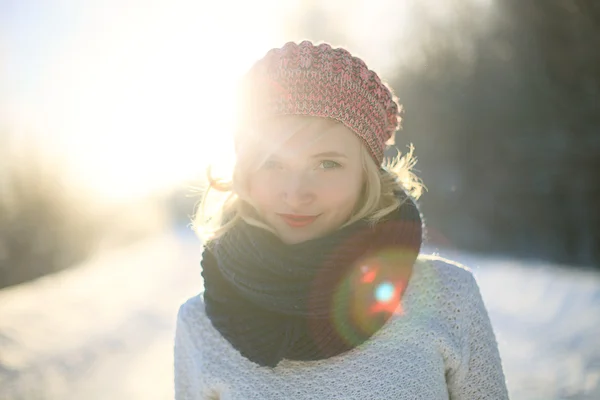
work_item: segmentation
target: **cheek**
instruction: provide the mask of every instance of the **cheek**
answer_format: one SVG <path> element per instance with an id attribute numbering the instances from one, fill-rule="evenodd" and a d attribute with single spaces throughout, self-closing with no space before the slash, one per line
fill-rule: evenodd
<path id="1" fill-rule="evenodd" d="M 361 192 L 362 184 L 361 182 L 350 179 L 337 179 L 321 186 L 320 197 L 324 201 L 326 201 L 333 206 L 337 205 L 337 206 L 345 208 L 352 208 L 358 200 Z"/>
<path id="2" fill-rule="evenodd" d="M 339 208 L 345 211 L 354 207 L 359 198 L 363 183 L 361 178 L 356 178 L 360 173 L 354 174 L 334 174 L 319 177 L 309 186 L 313 187 L 309 191 L 316 195 L 315 201 L 329 208 Z M 276 206 L 279 199 L 278 194 L 278 177 L 267 174 L 263 174 L 259 172 L 249 178 L 248 193 L 251 200 L 259 209 L 264 210 Z"/>
<path id="3" fill-rule="evenodd" d="M 257 174 L 254 176 L 250 177 L 248 183 L 248 192 L 249 196 L 252 201 L 258 208 L 263 209 L 270 206 L 274 203 L 274 197 L 273 183 L 267 178 L 261 174 Z"/>

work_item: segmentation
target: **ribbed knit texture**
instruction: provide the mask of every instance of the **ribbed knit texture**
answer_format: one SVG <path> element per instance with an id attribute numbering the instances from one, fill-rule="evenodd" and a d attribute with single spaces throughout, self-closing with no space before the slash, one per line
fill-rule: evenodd
<path id="1" fill-rule="evenodd" d="M 278 399 L 400 399 L 505 400 L 508 396 L 495 336 L 476 282 L 470 271 L 458 265 L 439 258 L 430 257 L 418 259 L 403 299 L 403 313 L 392 317 L 383 328 L 362 345 L 338 356 L 316 361 L 296 361 L 284 360 L 275 368 L 261 367 L 241 355 L 212 325 L 205 312 L 202 294 L 190 299 L 179 310 L 175 343 L 175 396 L 177 400 L 225 399 L 229 400 Z"/>
<path id="2" fill-rule="evenodd" d="M 401 206 L 376 224 L 361 220 L 323 236 L 292 245 L 284 243 L 271 232 L 248 225 L 243 220 L 214 243 L 208 243 L 202 261 L 203 275 L 206 290 L 204 296 L 207 314 L 214 326 L 233 346 L 249 359 L 263 366 L 274 366 L 284 358 L 298 360 L 315 360 L 338 355 L 362 343 L 377 331 L 390 317 L 399 304 L 422 243 L 422 225 L 419 211 L 414 201 L 402 192 L 397 192 Z M 377 287 L 385 288 L 388 299 L 381 301 L 376 298 Z"/>
<path id="3" fill-rule="evenodd" d="M 399 127 L 400 121 L 399 111 L 400 107 L 390 88 L 359 58 L 351 55 L 347 50 L 340 48 L 333 48 L 328 44 L 313 45 L 310 41 L 304 41 L 298 44 L 291 42 L 270 51 L 250 69 L 244 77 L 240 86 L 238 114 L 237 144 L 241 143 L 239 135 L 250 135 L 250 129 L 255 123 L 270 117 L 280 115 L 301 115 L 330 118 L 339 121 L 357 134 L 364 142 L 377 165 L 381 164 L 386 143 Z"/>

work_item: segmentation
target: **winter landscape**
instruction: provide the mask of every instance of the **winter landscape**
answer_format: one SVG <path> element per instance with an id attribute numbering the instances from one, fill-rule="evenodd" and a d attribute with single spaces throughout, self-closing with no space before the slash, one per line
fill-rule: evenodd
<path id="1" fill-rule="evenodd" d="M 419 201 L 436 251 L 470 266 L 477 278 L 497 336 L 512 400 L 600 400 L 600 134 L 600 0 L 369 0 L 204 2 L 177 0 L 0 0 L 0 383 L 0 400 L 173 399 L 172 349 L 178 305 L 203 289 L 200 272 L 201 244 L 186 226 L 194 206 L 187 183 L 197 186 L 209 162 L 233 162 L 230 140 L 236 80 L 268 49 L 304 39 L 347 47 L 380 73 L 398 96 L 405 112 L 390 158 L 414 145 L 418 161 L 415 172 L 428 188 Z"/>
<path id="2" fill-rule="evenodd" d="M 127 248 L 102 254 L 74 269 L 0 291 L 0 400 L 139 399 L 173 399 L 172 347 L 176 314 L 180 303 L 201 290 L 200 265 L 201 245 L 193 235 L 183 228 L 133 245 Z M 563 269 L 558 266 L 504 259 L 495 259 L 441 251 L 467 264 L 475 273 L 497 334 L 512 400 L 600 399 L 600 273 Z"/>

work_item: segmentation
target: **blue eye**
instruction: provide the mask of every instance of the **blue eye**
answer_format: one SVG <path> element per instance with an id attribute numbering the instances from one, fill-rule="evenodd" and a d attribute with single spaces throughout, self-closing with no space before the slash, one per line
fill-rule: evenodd
<path id="1" fill-rule="evenodd" d="M 326 170 L 329 169 L 333 169 L 341 167 L 342 166 L 338 163 L 334 161 L 329 160 L 325 160 L 321 162 L 320 166 L 321 168 Z"/>

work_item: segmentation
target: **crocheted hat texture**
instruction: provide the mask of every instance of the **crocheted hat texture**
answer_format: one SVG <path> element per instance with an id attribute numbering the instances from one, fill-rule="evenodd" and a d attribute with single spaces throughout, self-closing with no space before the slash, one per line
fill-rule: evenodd
<path id="1" fill-rule="evenodd" d="M 363 61 L 342 48 L 333 48 L 327 43 L 316 45 L 307 40 L 300 43 L 288 42 L 281 48 L 272 49 L 261 59 L 253 65 L 241 81 L 240 100 L 238 123 L 242 127 L 254 124 L 270 117 L 281 115 L 302 115 L 331 118 L 342 123 L 362 139 L 378 166 L 382 162 L 386 144 L 399 127 L 400 121 L 400 107 L 391 89 L 381 81 L 377 74 L 369 69 Z M 239 128 L 235 135 L 243 134 Z"/>

